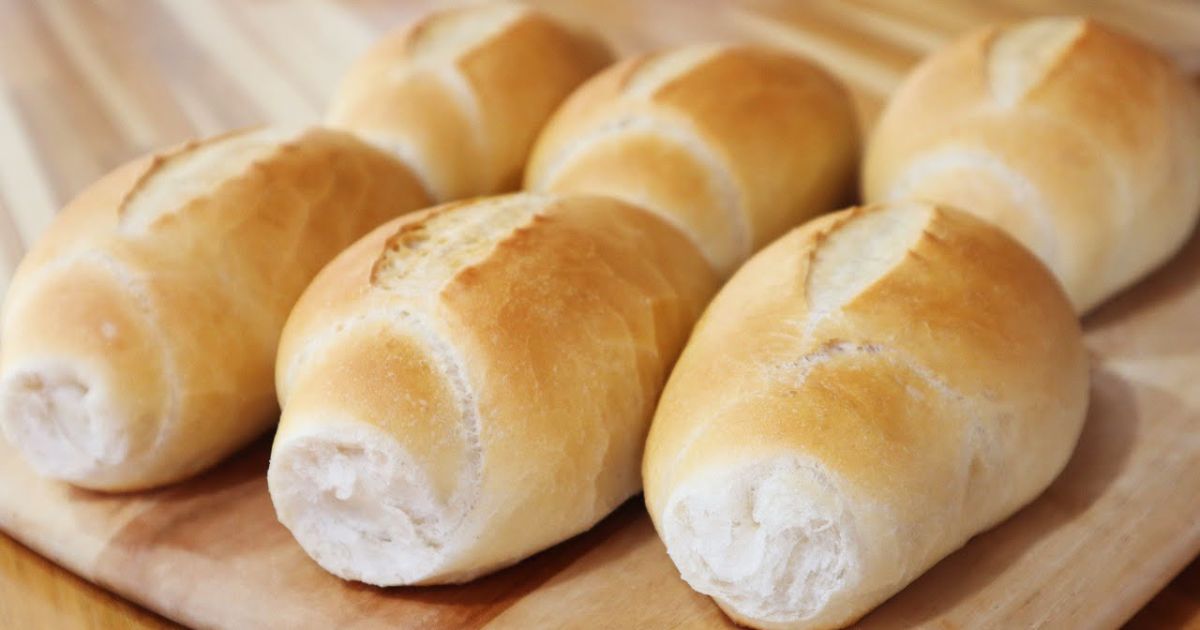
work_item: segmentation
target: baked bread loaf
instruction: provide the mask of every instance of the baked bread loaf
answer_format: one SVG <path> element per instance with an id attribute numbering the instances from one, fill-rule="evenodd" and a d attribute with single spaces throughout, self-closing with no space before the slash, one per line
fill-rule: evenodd
<path id="1" fill-rule="evenodd" d="M 868 202 L 918 197 L 962 208 L 997 224 L 1034 251 L 1062 282 L 1078 312 L 1086 311 L 1166 261 L 1188 239 L 1200 210 L 1200 100 L 1194 87 L 1169 61 L 1142 44 L 1090 20 L 1078 18 L 1041 18 L 1006 27 L 989 27 L 969 35 L 924 61 L 891 98 L 871 139 L 865 160 L 863 186 Z"/>
<path id="2" fill-rule="evenodd" d="M 593 78 L 568 99 L 547 125 L 534 149 L 526 175 L 526 189 L 562 193 L 587 193 L 611 196 L 659 214 L 691 237 L 723 276 L 727 276 L 754 251 L 815 214 L 835 208 L 850 198 L 859 143 L 853 105 L 846 90 L 831 76 L 802 58 L 763 48 L 724 45 L 688 47 L 624 61 Z"/>
<path id="3" fill-rule="evenodd" d="M 18 267 L 7 296 L 4 312 L 0 404 L 5 434 L 39 472 L 90 488 L 128 491 L 178 480 L 210 465 L 259 434 L 273 423 L 272 363 L 279 332 L 294 301 L 321 267 L 356 237 L 396 215 L 428 204 L 422 187 L 401 163 L 346 133 L 328 130 L 288 131 L 265 129 L 194 143 L 125 166 L 98 181 L 66 207 Z"/>
<path id="4" fill-rule="evenodd" d="M 404 159 L 437 202 L 518 189 L 531 146 L 545 122 L 562 101 L 579 83 L 612 61 L 609 51 L 597 41 L 572 31 L 538 12 L 516 3 L 491 3 L 437 12 L 382 40 L 353 66 L 333 101 L 327 121 L 330 126 L 351 131 Z"/>
<path id="5" fill-rule="evenodd" d="M 648 437 L 643 472 L 647 507 L 672 559 L 692 588 L 711 596 L 737 622 L 761 628 L 832 628 L 847 625 L 893 594 L 975 534 L 997 523 L 1037 496 L 1065 465 L 1082 428 L 1088 396 L 1088 362 L 1073 309 L 1054 278 L 1028 251 L 998 229 L 966 213 L 910 200 L 852 209 L 817 219 L 770 245 L 741 268 L 705 311 L 666 386 Z"/>
<path id="6" fill-rule="evenodd" d="M 86 487 L 107 490 L 135 490 L 182 479 L 231 453 L 274 423 L 273 365 L 278 337 L 289 310 L 309 281 L 337 252 L 388 219 L 432 203 L 425 189 L 449 168 L 486 174 L 485 179 L 455 187 L 452 194 L 478 194 L 496 187 L 500 170 L 514 184 L 531 140 L 557 100 L 601 62 L 592 45 L 525 9 L 489 6 L 434 14 L 400 39 L 387 40 L 358 67 L 340 98 L 334 125 L 355 131 L 358 114 L 369 131 L 390 124 L 388 138 L 398 147 L 426 147 L 429 151 L 387 153 L 345 131 L 264 129 L 195 142 L 122 167 L 87 190 L 64 210 L 19 266 L 6 301 L 0 357 L 0 420 L 6 436 L 40 472 Z M 474 143 L 487 151 L 452 165 L 432 149 Z M 447 99 L 442 83 L 471 92 L 469 105 Z M 471 110 L 471 116 L 454 117 L 455 102 Z M 509 64 L 521 63 L 520 78 L 513 78 Z"/>
<path id="7" fill-rule="evenodd" d="M 505 566 L 588 528 L 640 489 L 639 470 L 645 435 L 661 386 L 696 317 L 716 288 L 716 277 L 688 238 L 653 215 L 612 199 L 521 194 L 442 206 L 391 221 L 350 247 L 320 273 L 295 307 L 283 333 L 276 374 L 283 414 L 272 451 L 268 480 L 277 515 L 320 566 L 340 577 L 380 585 L 456 582 Z"/>

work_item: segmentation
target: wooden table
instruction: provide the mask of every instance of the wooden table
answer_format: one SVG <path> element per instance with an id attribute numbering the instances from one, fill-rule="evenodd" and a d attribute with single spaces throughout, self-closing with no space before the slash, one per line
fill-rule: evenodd
<path id="1" fill-rule="evenodd" d="M 316 120 L 343 69 L 379 32 L 425 10 L 432 0 L 402 3 L 379 0 L 260 2 L 171 0 L 133 3 L 122 0 L 0 0 L 0 291 L 27 247 L 44 229 L 58 207 L 96 177 L 129 158 L 172 142 L 265 121 L 288 122 Z M 752 39 L 769 41 L 812 56 L 841 73 L 862 94 L 886 94 L 898 73 L 950 36 L 985 21 L 1013 19 L 1036 12 L 1091 12 L 1155 42 L 1194 72 L 1200 71 L 1200 4 L 1178 1 L 1136 3 L 1014 0 L 980 3 L 823 0 L 790 5 L 766 1 L 739 2 L 731 22 L 707 0 L 689 3 L 588 0 L 561 3 L 539 2 L 566 19 L 588 23 L 625 52 L 701 39 Z M 0 628 L 144 628 L 170 626 L 168 622 L 70 574 L 0 534 Z M 1200 628 L 1200 562 L 1194 562 L 1135 617 L 1131 628 Z M 878 98 L 859 96 L 861 110 L 867 118 L 882 105 Z"/>

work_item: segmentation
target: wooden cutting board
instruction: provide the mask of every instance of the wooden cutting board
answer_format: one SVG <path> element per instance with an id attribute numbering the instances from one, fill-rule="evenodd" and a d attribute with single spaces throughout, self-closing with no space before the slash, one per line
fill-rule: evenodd
<path id="1" fill-rule="evenodd" d="M 0 446 L 0 528 L 76 573 L 184 624 L 206 627 L 494 627 L 720 627 L 730 625 L 713 604 L 680 582 L 637 497 L 587 533 L 498 574 L 458 587 L 380 589 L 338 581 L 309 560 L 275 519 L 264 481 L 269 443 L 264 440 L 199 479 L 159 491 L 128 496 L 99 495 L 41 479 Z M 104 171 L 133 155 L 182 138 L 253 122 L 315 120 L 343 68 L 379 32 L 431 4 L 280 2 L 33 3 L 0 1 L 0 259 L 2 280 L 62 202 Z M 1081 442 L 1065 472 L 1041 498 L 995 529 L 979 536 L 861 622 L 863 627 L 1069 627 L 1118 626 L 1200 551 L 1200 236 L 1166 267 L 1085 320 L 1094 369 L 1091 409 Z M 852 84 L 866 124 L 912 63 L 956 34 L 984 21 L 1013 19 L 1035 12 L 1093 12 L 1157 43 L 1191 69 L 1200 69 L 1200 6 L 1176 2 L 1007 2 L 996 4 L 868 0 L 789 3 L 547 2 L 548 10 L 602 32 L 624 52 L 700 40 L 757 40 L 814 56 Z"/>

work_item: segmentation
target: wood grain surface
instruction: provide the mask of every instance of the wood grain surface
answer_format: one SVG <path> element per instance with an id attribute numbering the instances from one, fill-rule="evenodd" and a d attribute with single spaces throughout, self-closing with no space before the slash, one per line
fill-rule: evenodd
<path id="1" fill-rule="evenodd" d="M 131 497 L 112 497 L 75 490 L 37 478 L 7 451 L 0 452 L 0 526 L 31 547 L 104 588 L 115 590 L 177 621 L 193 625 L 241 627 L 291 626 L 687 627 L 728 625 L 715 607 L 680 582 L 636 499 L 592 530 L 511 569 L 463 587 L 383 590 L 338 582 L 311 564 L 274 518 L 265 489 L 265 441 L 212 472 L 188 484 Z M 440 3 L 382 1 L 0 0 L 0 286 L 61 205 L 98 176 L 125 160 L 176 141 L 263 122 L 315 122 L 346 65 L 382 32 Z M 867 628 L 926 624 L 940 627 L 1117 626 L 1153 596 L 1200 549 L 1200 335 L 1193 313 L 1200 312 L 1200 240 L 1194 239 L 1185 252 L 1147 282 L 1101 309 L 1085 322 L 1094 362 L 1093 408 L 1080 447 L 1063 477 L 1037 502 L 994 530 L 977 538 L 864 621 Z M 868 0 L 638 2 L 634 0 L 539 1 L 533 3 L 602 34 L 623 54 L 700 40 L 761 41 L 814 57 L 850 83 L 866 125 L 913 62 L 973 25 L 1043 13 L 1090 13 L 1153 42 L 1194 72 L 1200 71 L 1200 4 L 1181 0 L 1129 2 L 1080 0 L 979 2 Z M 0 537 L 0 628 L 155 627 L 171 624 L 63 571 L 8 537 Z M 1134 618 L 1131 627 L 1200 627 L 1200 566 L 1192 565 Z"/>

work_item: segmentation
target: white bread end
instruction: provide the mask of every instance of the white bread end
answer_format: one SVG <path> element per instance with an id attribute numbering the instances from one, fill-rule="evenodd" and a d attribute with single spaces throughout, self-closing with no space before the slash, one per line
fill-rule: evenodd
<path id="1" fill-rule="evenodd" d="M 830 475 L 818 462 L 785 456 L 741 466 L 734 466 L 682 485 L 667 501 L 660 528 L 668 550 L 683 578 L 696 590 L 714 598 L 729 616 L 761 628 L 816 627 L 835 624 L 854 608 L 838 603 L 859 593 L 865 553 L 853 527 L 853 515 Z"/>
<path id="2" fill-rule="evenodd" d="M 434 495 L 428 471 L 421 469 L 394 438 L 376 427 L 342 422 L 291 435 L 274 446 L 267 480 L 278 517 L 310 556 L 326 570 L 342 578 L 375 585 L 418 584 L 437 578 L 439 582 L 464 581 L 474 576 L 445 573 L 454 552 L 454 535 L 469 510 L 458 495 L 445 502 Z"/>
<path id="3" fill-rule="evenodd" d="M 131 452 L 131 436 L 135 434 L 125 416 L 114 409 L 107 388 L 64 363 L 56 362 L 27 367 L 8 373 L 0 384 L 0 424 L 9 443 L 21 446 L 31 464 L 40 474 L 78 483 L 110 475 L 113 466 L 123 463 Z"/>

